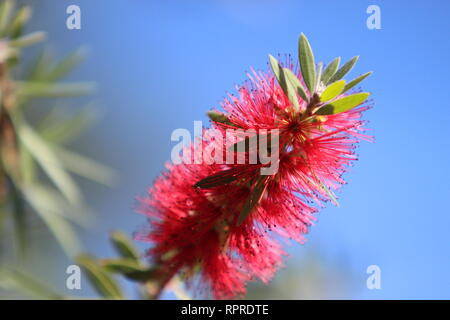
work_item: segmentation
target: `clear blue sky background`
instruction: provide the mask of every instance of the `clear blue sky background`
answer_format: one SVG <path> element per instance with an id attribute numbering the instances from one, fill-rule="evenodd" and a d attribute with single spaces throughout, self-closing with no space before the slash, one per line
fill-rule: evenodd
<path id="1" fill-rule="evenodd" d="M 347 267 L 356 278 L 356 287 L 347 298 L 379 299 L 450 298 L 450 234 L 449 135 L 450 5 L 450 1 L 370 1 L 226 0 L 204 1 L 147 1 L 79 0 L 63 1 L 39 0 L 32 27 L 47 30 L 51 44 L 61 55 L 86 44 L 90 50 L 87 61 L 71 78 L 97 81 L 99 90 L 95 98 L 103 108 L 103 120 L 90 133 L 91 145 L 82 147 L 86 153 L 99 153 L 98 158 L 117 168 L 121 176 L 121 183 L 112 190 L 92 190 L 91 199 L 100 215 L 94 231 L 85 232 L 85 244 L 90 251 L 102 255 L 112 254 L 107 243 L 106 231 L 119 228 L 131 233 L 144 224 L 144 218 L 133 213 L 134 197 L 143 193 L 162 169 L 173 145 L 169 136 L 175 128 L 192 128 L 194 120 L 205 120 L 204 111 L 217 105 L 228 91 L 245 79 L 245 72 L 251 66 L 257 69 L 267 69 L 267 54 L 297 53 L 297 38 L 302 31 L 309 37 L 317 59 L 326 62 L 339 55 L 345 60 L 357 54 L 361 57 L 351 76 L 371 70 L 375 72 L 362 86 L 371 93 L 376 107 L 365 114 L 377 142 L 360 144 L 360 159 L 347 176 L 349 183 L 340 194 L 341 208 L 330 207 L 322 211 L 316 226 L 312 228 L 307 246 L 319 247 L 323 255 L 345 259 Z M 65 8 L 70 4 L 79 4 L 82 11 L 82 30 L 70 31 L 65 28 Z M 372 291 L 365 288 L 366 268 L 372 264 L 380 265 L 382 272 L 382 290 Z M 381 7 L 382 30 L 368 30 L 366 9 L 371 3 Z M 289 249 L 292 254 L 301 255 L 305 248 L 295 244 Z"/>

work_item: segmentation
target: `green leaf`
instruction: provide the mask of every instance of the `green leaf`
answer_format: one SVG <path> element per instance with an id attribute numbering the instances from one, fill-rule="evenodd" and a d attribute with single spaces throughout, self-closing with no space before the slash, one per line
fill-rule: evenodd
<path id="1" fill-rule="evenodd" d="M 152 278 L 154 274 L 154 270 L 152 268 L 148 268 L 142 265 L 140 262 L 133 259 L 121 258 L 123 259 L 105 259 L 101 260 L 101 266 L 110 272 L 122 274 L 127 278 L 131 280 L 143 282 L 147 281 Z"/>
<path id="2" fill-rule="evenodd" d="M 0 270 L 0 287 L 11 290 L 19 291 L 19 292 L 38 299 L 43 299 L 50 300 L 61 299 L 64 297 L 58 293 L 52 288 L 51 288 L 44 283 L 38 280 L 39 278 L 38 276 L 30 274 L 15 267 L 10 267 Z"/>
<path id="3" fill-rule="evenodd" d="M 80 203 L 82 198 L 81 194 L 73 180 L 66 171 L 56 155 L 51 148 L 32 128 L 25 124 L 21 124 L 18 129 L 18 135 L 20 140 L 55 184 L 70 203 L 75 204 Z"/>
<path id="4" fill-rule="evenodd" d="M 329 80 L 326 84 L 329 84 L 339 80 L 343 78 L 354 66 L 359 58 L 359 56 L 355 56 L 342 66 Z"/>
<path id="5" fill-rule="evenodd" d="M 335 114 L 347 111 L 359 105 L 365 101 L 370 94 L 371 93 L 358 93 L 356 94 L 350 95 L 337 100 L 320 108 L 315 114 L 318 115 L 328 115 Z"/>
<path id="6" fill-rule="evenodd" d="M 237 180 L 237 177 L 227 174 L 228 169 L 224 171 L 214 175 L 209 176 L 197 182 L 194 186 L 194 187 L 203 189 L 207 189 L 225 185 Z"/>
<path id="7" fill-rule="evenodd" d="M 16 48 L 21 48 L 30 46 L 36 43 L 40 42 L 45 39 L 46 33 L 44 32 L 35 32 L 28 34 L 10 41 L 10 46 Z"/>
<path id="8" fill-rule="evenodd" d="M 258 205 L 264 194 L 268 186 L 267 182 L 268 178 L 267 176 L 261 176 L 258 180 L 256 184 L 248 197 L 245 202 L 238 218 L 237 225 L 240 226 L 243 222 L 251 213 Z"/>
<path id="9" fill-rule="evenodd" d="M 117 182 L 118 178 L 116 174 L 113 170 L 106 166 L 98 162 L 64 148 L 55 146 L 51 147 L 59 157 L 61 163 L 64 168 L 69 171 L 92 181 L 108 186 L 112 186 Z"/>
<path id="10" fill-rule="evenodd" d="M 322 82 L 326 85 L 331 77 L 335 74 L 339 66 L 341 58 L 340 57 L 336 57 L 330 64 L 328 64 L 323 73 L 321 77 Z"/>
<path id="11" fill-rule="evenodd" d="M 237 125 L 232 123 L 224 113 L 212 110 L 207 112 L 207 115 L 212 121 L 225 124 L 228 125 L 237 127 Z"/>
<path id="12" fill-rule="evenodd" d="M 299 59 L 301 70 L 302 76 L 310 93 L 314 93 L 313 92 L 316 86 L 315 84 L 316 78 L 316 68 L 315 64 L 314 57 L 311 47 L 308 40 L 304 34 L 302 33 L 299 40 Z"/>
<path id="13" fill-rule="evenodd" d="M 310 100 L 309 99 L 304 88 L 299 79 L 290 69 L 284 68 L 284 72 L 288 80 L 292 85 L 296 91 L 299 96 L 305 101 L 307 102 Z"/>
<path id="14" fill-rule="evenodd" d="M 287 77 L 285 73 L 285 69 L 281 67 L 279 63 L 276 58 L 275 58 L 271 55 L 269 55 L 270 64 L 273 72 L 277 80 L 281 87 L 282 87 L 283 91 L 288 98 L 290 102 L 294 107 L 296 111 L 299 111 L 299 104 L 295 90 L 290 81 L 287 81 Z"/>
<path id="15" fill-rule="evenodd" d="M 139 260 L 140 256 L 137 250 L 130 239 L 122 232 L 118 231 L 113 231 L 110 235 L 110 240 L 116 250 L 122 257 L 135 260 Z"/>
<path id="16" fill-rule="evenodd" d="M 59 200 L 50 193 L 43 187 L 38 185 L 37 185 L 32 185 L 28 186 L 22 186 L 21 191 L 29 205 L 36 211 L 55 237 L 64 250 L 69 256 L 80 251 L 80 245 L 72 226 L 62 214 L 63 209 Z"/>
<path id="17" fill-rule="evenodd" d="M 75 68 L 79 64 L 84 60 L 86 50 L 83 48 L 81 48 L 71 53 L 60 61 L 55 67 L 50 70 L 43 80 L 48 81 L 54 81 L 59 80 Z"/>
<path id="18" fill-rule="evenodd" d="M 358 84 L 366 78 L 372 74 L 372 72 L 368 72 L 356 78 L 345 85 L 343 92 L 345 92 L 352 88 L 356 85 Z"/>
<path id="19" fill-rule="evenodd" d="M 94 87 L 93 83 L 62 83 L 40 82 L 16 82 L 17 88 L 17 94 L 22 96 L 31 97 L 49 97 L 53 98 L 64 97 L 71 97 L 89 94 L 93 91 Z"/>
<path id="20" fill-rule="evenodd" d="M 28 236 L 27 229 L 27 212 L 25 209 L 25 204 L 23 200 L 20 192 L 13 181 L 10 185 L 10 195 L 12 199 L 12 203 L 14 210 L 12 215 L 13 219 L 15 232 L 14 233 L 19 255 L 24 257 L 26 253 Z"/>
<path id="21" fill-rule="evenodd" d="M 6 32 L 9 21 L 10 16 L 12 12 L 14 5 L 13 1 L 11 0 L 4 0 L 0 5 L 0 37 L 6 36 Z"/>
<path id="22" fill-rule="evenodd" d="M 333 83 L 326 88 L 321 95 L 320 100 L 323 102 L 328 101 L 334 98 L 340 94 L 341 94 L 344 89 L 345 85 L 345 80 L 340 80 Z"/>
<path id="23" fill-rule="evenodd" d="M 147 268 L 141 265 L 136 259 L 125 258 L 122 258 L 118 259 L 103 259 L 100 261 L 102 267 L 111 272 L 120 273 L 124 274 L 136 272 L 142 272 L 147 270 Z"/>
<path id="24" fill-rule="evenodd" d="M 12 38 L 16 38 L 21 35 L 23 29 L 25 24 L 26 24 L 31 16 L 31 11 L 30 7 L 23 7 L 17 11 L 16 15 L 11 22 L 7 32 L 10 37 Z"/>
<path id="25" fill-rule="evenodd" d="M 77 114 L 69 116 L 66 115 L 58 117 L 56 116 L 56 112 L 50 113 L 48 121 L 41 123 L 38 131 L 42 138 L 54 144 L 64 144 L 71 142 L 92 125 L 96 118 L 96 115 L 93 108 L 90 106 L 79 111 Z M 57 110 L 62 110 L 57 107 L 56 106 Z"/>
<path id="26" fill-rule="evenodd" d="M 91 283 L 98 293 L 104 297 L 110 299 L 122 299 L 123 297 L 122 293 L 120 288 L 116 282 L 107 272 L 104 268 L 97 263 L 94 259 L 87 255 L 81 255 L 77 257 L 76 262 L 82 266 L 87 273 Z"/>
<path id="27" fill-rule="evenodd" d="M 26 79 L 30 81 L 31 82 L 40 82 L 44 79 L 44 75 L 46 75 L 48 71 L 48 66 L 52 63 L 52 59 L 50 53 L 46 50 L 44 50 L 40 52 L 40 53 L 32 63 L 27 73 Z"/>

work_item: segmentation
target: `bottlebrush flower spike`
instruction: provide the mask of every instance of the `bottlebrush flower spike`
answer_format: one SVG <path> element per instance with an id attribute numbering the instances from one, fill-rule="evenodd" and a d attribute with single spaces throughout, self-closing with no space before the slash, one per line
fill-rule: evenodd
<path id="1" fill-rule="evenodd" d="M 372 139 L 364 133 L 362 115 L 369 107 L 365 103 L 369 94 L 358 92 L 349 93 L 350 89 L 367 77 L 367 73 L 349 82 L 342 79 L 356 63 L 356 57 L 339 68 L 340 57 L 334 60 L 323 70 L 316 67 L 312 50 L 306 37 L 302 33 L 299 43 L 299 68 L 289 59 L 283 64 L 270 55 L 269 60 L 272 72 L 252 72 L 247 83 L 237 88 L 238 96 L 230 95 L 222 104 L 223 112 L 215 110 L 209 112 L 214 134 L 204 134 L 202 140 L 196 142 L 205 148 L 214 147 L 215 153 L 233 160 L 241 158 L 240 162 L 168 165 L 167 171 L 157 180 L 146 197 L 140 199 L 139 211 L 149 217 L 150 228 L 137 238 L 154 244 L 148 253 L 156 267 L 164 271 L 162 285 L 177 273 L 184 275 L 188 282 L 210 290 L 214 298 L 233 298 L 244 294 L 246 282 L 258 278 L 267 283 L 282 263 L 283 252 L 275 234 L 303 243 L 309 227 L 315 219 L 313 214 L 328 201 L 337 202 L 334 191 L 345 182 L 342 176 L 356 158 L 354 150 L 359 139 Z M 265 162 L 262 152 L 266 155 L 276 156 L 271 163 Z M 214 139 L 215 134 L 227 139 Z"/>

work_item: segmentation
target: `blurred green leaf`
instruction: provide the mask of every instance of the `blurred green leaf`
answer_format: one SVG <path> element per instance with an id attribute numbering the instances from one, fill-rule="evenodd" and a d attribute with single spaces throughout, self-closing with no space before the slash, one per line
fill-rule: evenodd
<path id="1" fill-rule="evenodd" d="M 111 272 L 121 274 L 125 276 L 129 279 L 139 281 L 144 281 L 149 280 L 154 273 L 153 269 L 150 269 L 140 264 L 138 260 L 123 258 L 121 259 L 103 259 L 100 261 L 102 267 Z"/>
<path id="2" fill-rule="evenodd" d="M 105 269 L 98 264 L 96 260 L 87 255 L 81 255 L 77 257 L 76 262 L 82 266 L 87 273 L 90 280 L 93 286 L 99 294 L 106 298 L 111 299 L 122 299 L 123 297 L 122 293 L 120 288 L 116 282 L 108 273 Z"/>
<path id="3" fill-rule="evenodd" d="M 326 84 L 329 84 L 339 80 L 343 78 L 354 66 L 359 58 L 359 56 L 355 56 L 342 66 L 329 80 Z"/>
<path id="4" fill-rule="evenodd" d="M 366 78 L 372 74 L 372 72 L 368 72 L 358 77 L 346 84 L 344 89 L 343 92 L 345 92 L 354 87 L 354 86 L 358 84 Z"/>
<path id="5" fill-rule="evenodd" d="M 35 179 L 36 173 L 36 163 L 35 161 L 26 147 L 21 143 L 19 144 L 20 152 L 20 168 L 21 176 L 23 183 L 28 184 L 26 183 L 30 183 Z"/>
<path id="6" fill-rule="evenodd" d="M 359 105 L 365 101 L 371 93 L 358 93 L 356 94 L 350 95 L 334 101 L 333 102 L 322 107 L 314 114 L 321 115 L 329 115 L 347 111 Z"/>
<path id="7" fill-rule="evenodd" d="M 7 32 L 10 37 L 14 39 L 21 35 L 25 24 L 27 23 L 31 16 L 31 8 L 27 6 L 26 6 L 19 9 L 9 25 Z"/>
<path id="8" fill-rule="evenodd" d="M 75 68 L 79 64 L 84 60 L 85 54 L 85 48 L 81 48 L 77 50 L 64 57 L 60 62 L 58 62 L 54 68 L 51 68 L 50 72 L 48 72 L 46 76 L 39 80 L 48 81 L 54 81 L 59 80 Z"/>
<path id="9" fill-rule="evenodd" d="M 10 193 L 12 206 L 14 211 L 12 215 L 14 224 L 14 234 L 15 242 L 19 256 L 23 256 L 26 252 L 27 244 L 27 222 L 26 224 L 27 213 L 24 207 L 24 204 L 22 200 L 21 193 L 12 181 L 10 184 Z"/>
<path id="10" fill-rule="evenodd" d="M 315 64 L 314 57 L 310 44 L 306 36 L 302 33 L 299 40 L 299 59 L 301 70 L 302 75 L 307 87 L 312 94 L 316 86 L 315 84 L 316 78 L 316 68 Z"/>
<path id="11" fill-rule="evenodd" d="M 110 240 L 117 251 L 122 257 L 135 260 L 139 260 L 140 256 L 137 250 L 132 242 L 123 232 L 117 231 L 113 231 L 110 235 Z"/>
<path id="12" fill-rule="evenodd" d="M 40 42 L 45 39 L 46 35 L 45 32 L 34 32 L 20 37 L 13 40 L 9 43 L 11 47 L 17 48 L 21 48 L 33 45 L 34 44 Z"/>
<path id="13" fill-rule="evenodd" d="M 0 4 L 0 37 L 4 37 L 6 35 L 8 22 L 14 7 L 14 4 L 12 0 L 3 0 Z"/>
<path id="14" fill-rule="evenodd" d="M 52 98 L 65 97 L 72 97 L 89 94 L 94 90 L 94 85 L 91 83 L 61 83 L 39 82 L 16 82 L 17 90 L 17 94 L 22 96 L 37 97 L 37 98 L 42 97 Z"/>
<path id="15" fill-rule="evenodd" d="M 18 128 L 18 135 L 20 140 L 28 150 L 59 189 L 69 202 L 76 205 L 81 202 L 81 194 L 76 185 L 68 173 L 65 171 L 63 166 L 56 155 L 51 148 L 32 128 L 25 124 L 21 124 Z"/>
<path id="16" fill-rule="evenodd" d="M 113 186 L 118 179 L 117 176 L 113 170 L 106 166 L 100 163 L 86 157 L 63 148 L 54 146 L 53 148 L 58 155 L 62 164 L 64 168 L 78 175 L 95 182 L 100 183 L 107 186 Z"/>
<path id="17" fill-rule="evenodd" d="M 42 186 L 36 185 L 30 186 L 22 186 L 21 191 L 24 197 L 29 204 L 39 215 L 53 234 L 64 250 L 69 255 L 79 252 L 80 248 L 76 235 L 71 224 L 67 221 L 67 217 L 62 216 L 62 212 L 61 203 L 57 197 L 53 197 L 51 193 Z"/>
<path id="18" fill-rule="evenodd" d="M 326 85 L 328 84 L 329 80 L 336 72 L 339 66 L 341 57 L 337 57 L 329 64 L 328 64 L 323 73 L 321 77 L 322 82 Z"/>
<path id="19" fill-rule="evenodd" d="M 323 92 L 320 97 L 320 100 L 323 102 L 328 101 L 334 98 L 340 94 L 341 94 L 344 89 L 345 85 L 345 80 L 339 80 L 329 85 Z"/>
<path id="20" fill-rule="evenodd" d="M 11 267 L 0 270 L 0 287 L 9 290 L 15 290 L 28 295 L 35 298 L 42 299 L 49 299 L 53 300 L 57 299 L 61 299 L 64 297 L 59 294 L 52 288 L 51 288 L 46 284 L 38 280 L 39 276 L 32 275 L 24 271 L 17 269 L 17 267 Z"/>
<path id="21" fill-rule="evenodd" d="M 51 118 L 39 125 L 38 131 L 42 138 L 54 144 L 63 144 L 71 142 L 90 127 L 95 120 L 96 116 L 91 107 L 87 107 L 75 114 L 75 115 L 55 118 Z"/>
<path id="22" fill-rule="evenodd" d="M 46 50 L 43 50 L 32 63 L 27 73 L 26 79 L 27 79 L 31 82 L 37 82 L 41 81 L 47 73 L 50 65 L 52 64 L 52 61 L 50 53 Z"/>

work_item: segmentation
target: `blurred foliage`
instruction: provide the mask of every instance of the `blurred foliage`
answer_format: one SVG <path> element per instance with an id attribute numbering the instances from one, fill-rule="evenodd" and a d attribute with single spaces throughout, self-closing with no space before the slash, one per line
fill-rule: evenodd
<path id="1" fill-rule="evenodd" d="M 161 274 L 159 270 L 145 264 L 141 260 L 137 250 L 131 240 L 123 232 L 115 231 L 110 234 L 110 240 L 112 244 L 119 256 L 115 258 L 99 259 L 86 254 L 82 254 L 76 257 L 75 261 L 83 270 L 88 279 L 90 284 L 98 295 L 95 299 L 126 299 L 124 292 L 119 283 L 117 278 L 118 274 L 127 280 L 137 284 L 138 290 L 138 297 L 141 299 L 153 299 L 159 296 L 163 287 L 158 281 Z M 47 284 L 40 281 L 37 275 L 17 269 L 8 267 L 0 270 L 0 287 L 4 288 L 10 293 L 20 292 L 21 296 L 40 299 L 79 299 L 80 297 L 68 295 L 59 292 Z M 182 283 L 176 276 L 167 283 L 167 288 L 173 292 L 180 299 L 190 299 L 182 287 Z"/>
<path id="2" fill-rule="evenodd" d="M 1 239 L 0 260 L 12 246 L 18 257 L 26 253 L 30 230 L 29 219 L 38 216 L 68 255 L 72 255 L 80 250 L 80 246 L 74 228 L 76 224 L 84 226 L 89 222 L 89 212 L 81 191 L 73 175 L 81 176 L 96 182 L 108 185 L 115 180 L 113 172 L 107 167 L 71 150 L 69 144 L 77 139 L 94 120 L 93 108 L 89 105 L 76 111 L 68 110 L 67 106 L 62 104 L 66 98 L 82 96 L 90 93 L 94 89 L 93 84 L 62 81 L 83 59 L 83 50 L 77 50 L 57 62 L 45 49 L 37 56 L 29 68 L 24 67 L 22 51 L 28 47 L 45 40 L 45 32 L 24 33 L 25 26 L 31 15 L 31 9 L 28 5 L 16 8 L 15 1 L 5 0 L 0 3 L 0 237 L 4 237 L 6 231 L 10 232 L 9 225 L 13 225 L 14 241 L 10 242 Z"/>

